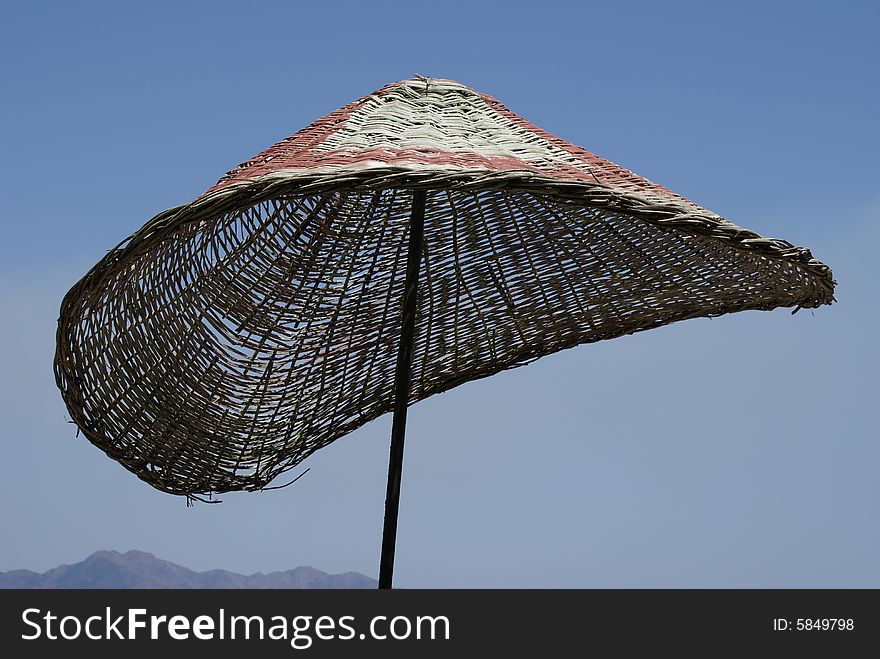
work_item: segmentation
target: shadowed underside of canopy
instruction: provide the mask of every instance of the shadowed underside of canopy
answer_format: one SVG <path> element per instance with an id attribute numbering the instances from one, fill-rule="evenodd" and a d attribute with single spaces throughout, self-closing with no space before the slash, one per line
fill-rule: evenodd
<path id="1" fill-rule="evenodd" d="M 329 115 L 237 167 L 192 203 L 161 213 L 99 262 L 64 298 L 59 321 L 55 367 L 57 381 L 74 422 L 92 443 L 159 490 L 188 495 L 261 488 L 316 450 L 391 409 L 413 191 L 426 190 L 426 199 L 410 403 L 572 346 L 628 334 L 688 318 L 779 307 L 815 307 L 833 302 L 832 272 L 804 249 L 742 229 L 668 190 L 532 126 L 494 100 L 452 81 L 418 79 L 392 84 Z"/>

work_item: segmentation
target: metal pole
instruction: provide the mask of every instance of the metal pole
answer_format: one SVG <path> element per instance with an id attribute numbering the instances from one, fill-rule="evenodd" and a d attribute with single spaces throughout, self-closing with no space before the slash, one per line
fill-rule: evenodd
<path id="1" fill-rule="evenodd" d="M 401 335 L 397 357 L 394 387 L 394 402 L 384 524 L 379 576 L 379 589 L 391 589 L 392 583 L 404 446 L 406 418 L 410 387 L 419 270 L 422 250 L 426 191 L 416 190 L 413 197 L 403 304 Z"/>

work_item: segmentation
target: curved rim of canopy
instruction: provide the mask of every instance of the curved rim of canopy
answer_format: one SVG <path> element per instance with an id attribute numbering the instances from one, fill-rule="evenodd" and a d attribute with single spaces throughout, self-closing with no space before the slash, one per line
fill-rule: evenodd
<path id="1" fill-rule="evenodd" d="M 718 240 L 743 251 L 786 260 L 796 264 L 812 276 L 814 287 L 796 305 L 803 308 L 813 308 L 832 303 L 835 284 L 830 267 L 814 257 L 809 248 L 796 246 L 785 240 L 765 237 L 751 230 L 739 226 L 709 211 L 699 212 L 697 206 L 613 188 L 580 180 L 564 180 L 526 170 L 501 172 L 490 170 L 437 170 L 394 165 L 351 169 L 321 168 L 313 170 L 282 170 L 208 191 L 189 203 L 170 208 L 156 215 L 137 231 L 108 252 L 65 296 L 61 311 L 69 309 L 83 287 L 92 287 L 103 274 L 122 266 L 134 254 L 165 238 L 167 234 L 185 224 L 200 221 L 283 194 L 317 194 L 356 189 L 464 190 L 483 191 L 507 189 L 549 196 L 559 200 L 630 215 L 658 227 L 677 230 Z"/>
<path id="2" fill-rule="evenodd" d="M 813 257 L 809 249 L 795 246 L 787 241 L 763 237 L 696 206 L 582 181 L 563 180 L 529 171 L 445 170 L 379 165 L 354 169 L 282 170 L 208 191 L 188 204 L 169 209 L 155 216 L 140 229 L 107 253 L 64 297 L 59 315 L 54 366 L 56 381 L 73 420 L 89 441 L 141 478 L 162 491 L 190 496 L 206 493 L 201 489 L 185 492 L 167 485 L 108 444 L 108 439 L 87 427 L 81 407 L 82 392 L 78 390 L 79 379 L 70 356 L 69 330 L 80 318 L 89 295 L 132 260 L 166 239 L 182 226 L 211 219 L 281 195 L 313 195 L 338 191 L 395 189 L 416 190 L 459 190 L 476 192 L 506 190 L 549 196 L 558 201 L 624 214 L 663 229 L 711 238 L 749 254 L 784 260 L 796 265 L 806 276 L 802 296 L 748 307 L 767 310 L 783 306 L 810 308 L 832 303 L 835 283 L 829 267 Z M 227 487 L 213 488 L 209 492 L 264 489 L 273 478 L 296 464 L 280 466 L 268 481 L 243 478 L 230 480 Z M 368 418 L 355 426 L 341 429 L 340 437 L 366 422 Z M 467 381 L 493 374 L 489 372 L 462 380 Z M 527 363 L 547 353 L 541 353 L 522 363 Z M 442 389 L 446 390 L 462 382 L 455 382 Z"/>

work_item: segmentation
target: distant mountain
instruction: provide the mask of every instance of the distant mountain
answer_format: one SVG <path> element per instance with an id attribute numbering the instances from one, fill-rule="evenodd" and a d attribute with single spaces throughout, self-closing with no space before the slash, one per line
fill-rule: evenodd
<path id="1" fill-rule="evenodd" d="M 284 572 L 258 573 L 247 576 L 221 570 L 197 572 L 158 558 L 149 553 L 134 550 L 123 553 L 112 551 L 97 551 L 83 561 L 72 565 L 63 565 L 41 574 L 28 570 L 16 570 L 0 573 L 0 588 L 60 589 L 65 588 L 144 588 L 155 589 L 178 588 L 188 589 L 249 588 L 274 589 L 370 589 L 378 587 L 375 580 L 355 572 L 331 575 L 311 567 L 299 567 Z"/>

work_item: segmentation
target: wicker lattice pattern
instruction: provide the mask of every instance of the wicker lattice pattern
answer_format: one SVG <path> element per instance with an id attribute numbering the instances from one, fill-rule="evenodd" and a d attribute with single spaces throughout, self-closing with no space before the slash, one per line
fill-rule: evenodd
<path id="1" fill-rule="evenodd" d="M 411 394 L 411 402 L 563 349 L 695 317 L 780 307 L 814 307 L 833 302 L 831 271 L 806 250 L 747 231 L 649 181 L 535 128 L 493 100 L 454 82 L 418 79 L 392 84 L 329 115 L 235 169 L 193 203 L 161 213 L 104 258 L 67 295 L 62 303 L 55 365 L 57 381 L 73 420 L 91 442 L 159 490 L 188 495 L 261 488 L 316 450 L 391 409 L 410 209 L 415 188 L 428 191 Z"/>

